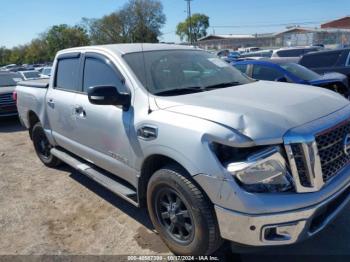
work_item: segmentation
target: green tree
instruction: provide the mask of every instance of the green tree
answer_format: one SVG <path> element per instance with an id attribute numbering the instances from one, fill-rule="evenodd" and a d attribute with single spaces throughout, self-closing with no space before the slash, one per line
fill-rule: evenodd
<path id="1" fill-rule="evenodd" d="M 9 63 L 10 58 L 11 54 L 11 50 L 6 48 L 7 47 L 0 47 L 0 66 L 3 66 Z"/>
<path id="2" fill-rule="evenodd" d="M 122 23 L 117 13 L 113 13 L 105 16 L 100 19 L 93 19 L 83 18 L 83 24 L 89 34 L 90 39 L 92 44 L 108 44 L 119 43 L 124 42 L 124 37 L 122 31 Z"/>
<path id="3" fill-rule="evenodd" d="M 191 37 L 192 35 L 192 41 L 196 42 L 201 38 L 207 35 L 207 30 L 209 27 L 209 17 L 203 14 L 196 13 L 191 16 L 191 18 L 187 18 L 184 22 L 180 22 L 177 26 L 176 30 L 176 34 L 177 34 L 183 42 L 184 38 L 187 42 L 190 42 L 191 38 L 190 37 L 190 29 L 192 26 L 192 32 Z M 192 25 L 191 27 L 189 26 Z"/>
<path id="4" fill-rule="evenodd" d="M 24 61 L 24 57 L 26 46 L 19 46 L 12 48 L 8 63 L 11 64 L 22 64 Z"/>
<path id="5" fill-rule="evenodd" d="M 25 63 L 33 64 L 34 63 L 40 63 L 45 62 L 50 60 L 48 52 L 48 46 L 44 38 L 38 38 L 33 40 L 32 40 L 30 44 L 25 48 L 25 52 L 24 59 Z"/>
<path id="6" fill-rule="evenodd" d="M 122 17 L 123 25 L 127 32 L 128 40 L 131 42 L 159 42 L 158 37 L 161 36 L 161 27 L 166 23 L 166 18 L 163 12 L 163 7 L 160 1 L 154 0 L 130 0 L 120 11 L 120 16 Z"/>
<path id="7" fill-rule="evenodd" d="M 90 40 L 88 35 L 85 29 L 80 26 L 75 26 L 71 27 L 65 24 L 63 24 L 54 26 L 44 35 L 44 39 L 47 45 L 48 55 L 52 60 L 57 52 L 63 49 L 74 47 L 85 46 L 90 44 Z"/>
<path id="8" fill-rule="evenodd" d="M 163 13 L 163 7 L 160 1 L 156 0 L 131 0 L 122 7 L 122 8 L 111 14 L 105 16 L 100 19 L 88 19 L 84 18 L 83 22 L 84 27 L 89 33 L 92 44 L 128 43 L 143 42 L 158 42 L 158 38 L 161 34 L 160 28 L 165 24 L 166 19 Z"/>

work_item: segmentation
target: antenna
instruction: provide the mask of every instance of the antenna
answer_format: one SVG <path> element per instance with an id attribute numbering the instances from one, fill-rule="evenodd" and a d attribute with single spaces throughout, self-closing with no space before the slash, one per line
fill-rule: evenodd
<path id="1" fill-rule="evenodd" d="M 146 88 L 148 104 L 148 114 L 151 114 L 152 112 L 151 106 L 150 103 L 150 96 L 148 88 L 149 84 L 147 75 L 146 70 L 146 65 L 144 51 L 143 45 L 145 44 L 141 43 L 141 47 L 143 60 L 144 71 L 144 75 L 146 83 Z"/>

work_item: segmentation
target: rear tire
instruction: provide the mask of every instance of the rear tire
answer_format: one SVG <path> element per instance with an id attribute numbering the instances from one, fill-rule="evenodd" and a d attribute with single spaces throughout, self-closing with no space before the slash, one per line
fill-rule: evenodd
<path id="1" fill-rule="evenodd" d="M 57 167 L 61 162 L 59 159 L 52 155 L 50 151 L 52 147 L 52 146 L 48 140 L 40 122 L 37 122 L 32 129 L 32 139 L 35 150 L 37 155 L 44 164 L 49 167 Z"/>
<path id="2" fill-rule="evenodd" d="M 174 254 L 186 256 L 193 255 L 209 255 L 213 253 L 220 247 L 222 243 L 213 207 L 209 200 L 193 182 L 186 176 L 186 172 L 177 166 L 169 166 L 157 171 L 151 178 L 148 184 L 147 197 L 147 202 L 149 214 L 155 228 L 165 243 Z"/>

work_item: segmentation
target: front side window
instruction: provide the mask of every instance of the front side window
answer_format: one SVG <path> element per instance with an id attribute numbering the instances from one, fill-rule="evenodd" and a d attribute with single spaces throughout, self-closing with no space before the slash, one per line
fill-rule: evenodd
<path id="1" fill-rule="evenodd" d="M 250 83 L 252 80 L 242 74 L 232 66 L 224 61 L 213 55 L 203 51 L 195 50 L 166 50 L 164 51 L 155 51 L 132 53 L 125 55 L 124 58 L 145 88 L 153 94 L 160 95 L 168 94 L 173 95 L 195 92 L 206 91 L 214 89 Z"/>
<path id="2" fill-rule="evenodd" d="M 94 86 L 114 86 L 121 92 L 125 92 L 125 86 L 121 77 L 120 73 L 115 69 L 114 69 L 112 65 L 105 62 L 99 59 L 89 57 L 85 59 L 84 73 L 83 84 L 83 88 L 84 92 L 87 92 L 88 88 Z"/>
<path id="3" fill-rule="evenodd" d="M 253 68 L 252 78 L 259 80 L 274 81 L 282 77 L 284 77 L 284 74 L 280 71 L 274 68 L 262 65 L 254 65 Z"/>
<path id="4" fill-rule="evenodd" d="M 64 58 L 66 59 L 61 59 L 58 61 L 57 70 L 56 82 L 56 86 L 58 89 L 62 89 L 70 91 L 79 91 L 77 84 L 77 80 L 79 71 L 79 63 L 80 59 L 78 58 Z"/>

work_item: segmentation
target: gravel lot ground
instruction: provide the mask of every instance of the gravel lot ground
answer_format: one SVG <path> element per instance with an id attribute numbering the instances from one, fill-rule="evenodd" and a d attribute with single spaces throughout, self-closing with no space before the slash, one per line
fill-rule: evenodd
<path id="1" fill-rule="evenodd" d="M 54 254 L 77 255 L 125 255 L 136 254 L 140 255 L 171 254 L 153 229 L 146 211 L 134 207 L 67 166 L 63 166 L 59 169 L 50 169 L 44 166 L 36 156 L 27 132 L 21 127 L 16 119 L 9 119 L 0 121 L 0 255 L 50 255 Z M 279 247 L 258 254 L 327 255 L 350 255 L 350 230 L 349 223 L 350 207 L 324 231 L 313 239 L 291 247 Z M 233 255 L 224 247 L 218 254 L 226 258 Z M 243 261 L 251 260 L 251 256 L 241 255 Z M 307 261 L 309 257 L 301 257 Z M 259 261 L 264 260 L 260 255 Z"/>

